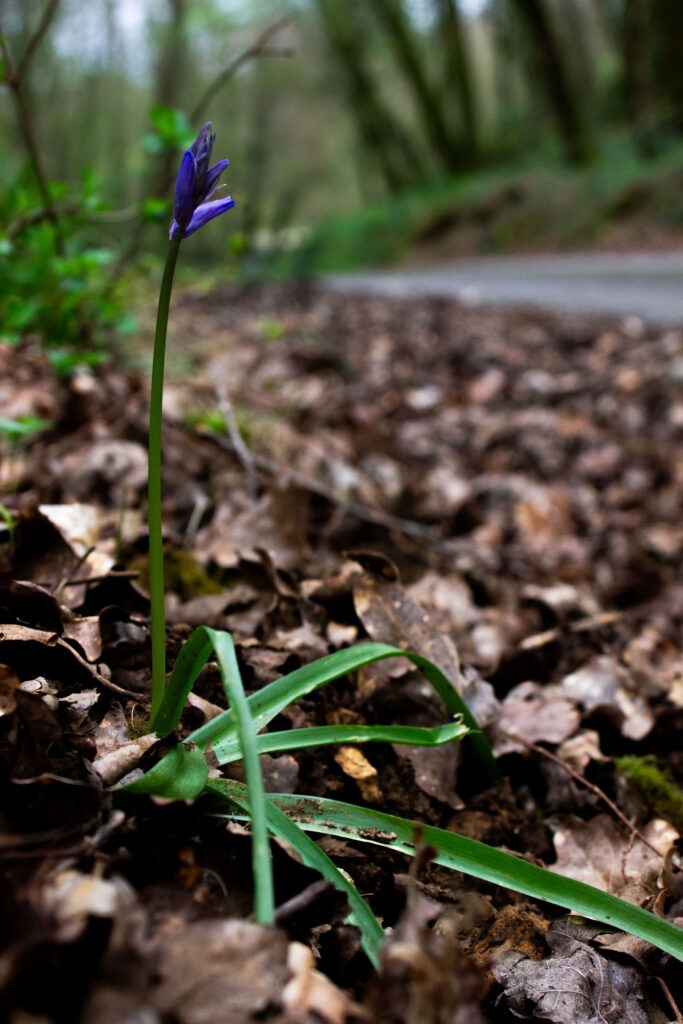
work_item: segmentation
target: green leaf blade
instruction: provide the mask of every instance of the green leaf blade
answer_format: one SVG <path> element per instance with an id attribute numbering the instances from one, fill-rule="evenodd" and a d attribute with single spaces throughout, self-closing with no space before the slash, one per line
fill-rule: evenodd
<path id="1" fill-rule="evenodd" d="M 435 862 L 489 882 L 562 907 L 639 937 L 683 961 L 683 929 L 650 912 L 582 882 L 565 877 L 479 842 L 433 826 L 417 824 L 393 815 L 324 798 L 273 795 L 269 799 L 308 830 L 381 845 L 414 856 L 416 839 L 436 848 Z"/>
<path id="2" fill-rule="evenodd" d="M 453 685 L 436 665 L 418 654 L 381 643 L 369 642 L 335 652 L 277 679 L 249 697 L 249 707 L 257 734 L 287 706 L 296 700 L 333 681 L 377 661 L 393 657 L 405 657 L 421 670 L 437 692 L 452 715 L 459 715 L 470 730 L 470 739 L 489 778 L 498 778 L 498 773 L 494 756 L 486 736 L 481 732 L 473 715 Z M 194 732 L 189 739 L 200 745 L 210 742 L 221 764 L 234 759 L 235 743 L 234 718 L 231 712 L 226 712 L 224 716 L 220 716 Z"/>
<path id="3" fill-rule="evenodd" d="M 267 816 L 267 804 L 254 727 L 237 660 L 234 642 L 230 633 L 204 628 L 212 643 L 220 666 L 222 680 L 233 712 L 248 789 L 248 801 L 252 835 L 252 862 L 255 890 L 255 917 L 261 924 L 274 924 L 274 898 L 271 855 L 268 837 Z"/>
<path id="4" fill-rule="evenodd" d="M 442 726 L 431 728 L 404 726 L 360 726 L 352 725 L 315 727 L 263 734 L 256 738 L 259 753 L 279 753 L 291 750 L 301 750 L 309 747 L 336 744 L 361 744 L 371 742 L 378 742 L 433 747 L 458 740 L 470 734 L 470 730 L 459 721 Z"/>
<path id="5" fill-rule="evenodd" d="M 201 670 L 208 661 L 213 650 L 213 642 L 211 636 L 205 627 L 198 627 L 191 635 L 180 650 L 158 711 L 149 726 L 163 738 L 177 728 L 187 698 Z"/>

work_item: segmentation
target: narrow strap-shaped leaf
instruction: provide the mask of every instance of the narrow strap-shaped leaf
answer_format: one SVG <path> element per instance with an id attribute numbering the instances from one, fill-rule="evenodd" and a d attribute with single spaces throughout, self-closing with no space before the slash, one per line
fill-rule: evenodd
<path id="1" fill-rule="evenodd" d="M 419 824 L 389 814 L 328 799 L 283 795 L 269 795 L 268 799 L 277 805 L 306 830 L 369 842 L 414 855 L 416 840 L 434 847 L 437 853 L 434 859 L 437 863 L 538 899 L 553 903 L 639 937 L 683 961 L 683 930 L 663 918 L 585 883 L 565 877 L 471 839 L 431 826 Z"/>
<path id="2" fill-rule="evenodd" d="M 250 710 L 255 727 L 258 733 L 289 704 L 321 687 L 374 661 L 397 653 L 395 649 L 383 644 L 368 643 L 334 652 L 273 681 L 251 695 L 249 699 Z M 196 730 L 189 738 L 200 746 L 210 739 L 214 750 L 231 718 L 231 713 L 227 712 Z"/>
<path id="3" fill-rule="evenodd" d="M 237 661 L 233 639 L 229 633 L 203 627 L 215 650 L 223 681 L 235 718 L 248 789 L 248 805 L 252 834 L 252 861 L 255 891 L 255 917 L 261 924 L 272 924 L 274 920 L 274 903 L 272 866 L 267 827 L 267 805 L 254 728 Z"/>
<path id="4" fill-rule="evenodd" d="M 392 657 L 405 657 L 421 670 L 439 695 L 452 715 L 461 715 L 463 721 L 472 731 L 470 738 L 489 777 L 494 779 L 498 774 L 494 757 L 487 739 L 479 729 L 477 722 L 459 693 L 438 667 L 419 654 L 379 643 L 365 643 L 335 652 L 281 677 L 250 696 L 249 705 L 255 729 L 258 733 L 289 704 L 334 680 L 377 661 Z M 232 757 L 233 736 L 231 732 L 232 714 L 227 712 L 193 732 L 189 739 L 201 747 L 210 741 L 219 759 L 224 756 L 223 742 L 228 759 Z"/>
<path id="5" fill-rule="evenodd" d="M 411 726 L 359 725 L 325 726 L 297 729 L 261 734 L 256 739 L 258 753 L 275 753 L 333 744 L 355 744 L 371 742 L 383 742 L 421 746 L 436 746 L 461 739 L 470 734 L 469 728 L 459 721 L 432 728 Z M 224 764 L 240 758 L 239 746 L 236 739 L 232 744 L 222 742 L 220 763 Z"/>
<path id="6" fill-rule="evenodd" d="M 294 848 L 306 866 L 318 871 L 332 886 L 346 896 L 351 912 L 351 920 L 361 931 L 363 949 L 375 967 L 378 966 L 378 947 L 384 937 L 383 929 L 369 906 L 346 875 L 339 870 L 327 854 L 308 836 L 306 832 L 273 803 L 269 799 L 267 813 L 269 830 Z M 226 780 L 211 780 L 207 786 L 207 790 L 237 806 L 247 816 L 249 812 L 249 802 L 245 787 L 239 783 Z"/>
<path id="7" fill-rule="evenodd" d="M 266 802 L 255 732 L 236 657 L 234 643 L 230 634 L 201 626 L 195 630 L 181 650 L 155 721 L 160 732 L 165 735 L 177 726 L 184 703 L 199 672 L 214 650 L 218 661 L 224 687 L 230 703 L 231 733 L 244 763 L 249 795 L 249 811 L 252 824 L 252 857 L 255 893 L 255 916 L 260 923 L 269 924 L 274 921 L 274 902 L 271 860 L 266 821 Z M 207 781 L 208 771 L 203 753 L 189 738 L 168 755 L 148 773 L 129 788 L 135 792 L 145 792 L 185 799 L 197 797 Z M 200 786 L 199 758 L 204 768 Z M 184 780 L 185 765 L 192 773 Z"/>

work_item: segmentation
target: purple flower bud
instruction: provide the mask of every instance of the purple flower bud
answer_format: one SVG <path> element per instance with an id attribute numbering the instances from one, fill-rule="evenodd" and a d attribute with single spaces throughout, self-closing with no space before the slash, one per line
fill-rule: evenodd
<path id="1" fill-rule="evenodd" d="M 229 164 L 228 160 L 224 159 L 209 167 L 215 136 L 209 121 L 202 128 L 193 144 L 184 154 L 176 181 L 174 207 L 174 218 L 171 224 L 169 237 L 174 238 L 180 230 L 182 237 L 187 237 L 213 219 L 234 206 L 234 200 L 228 196 L 216 200 L 210 201 L 216 192 L 215 186 L 221 174 Z"/>

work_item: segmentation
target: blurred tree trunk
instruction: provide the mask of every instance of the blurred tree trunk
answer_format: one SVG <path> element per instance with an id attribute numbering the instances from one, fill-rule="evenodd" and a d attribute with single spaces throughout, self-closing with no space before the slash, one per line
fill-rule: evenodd
<path id="1" fill-rule="evenodd" d="M 654 84 L 656 93 L 666 108 L 666 115 L 678 132 L 683 130 L 683 0 L 651 0 L 650 16 L 653 33 L 653 46 L 652 63 Z"/>
<path id="2" fill-rule="evenodd" d="M 625 117 L 630 127 L 635 148 L 644 156 L 651 156 L 666 144 L 672 128 L 679 132 L 683 130 L 683 3 L 679 0 L 621 0 L 620 4 L 610 9 L 610 24 L 621 60 L 621 79 Z"/>
<path id="3" fill-rule="evenodd" d="M 508 0 L 491 0 L 485 14 L 491 36 L 493 52 L 492 70 L 493 106 L 495 116 L 493 136 L 496 148 L 501 153 L 518 152 L 524 148 L 531 134 L 525 110 L 527 95 L 525 84 L 526 79 L 523 64 L 519 57 L 522 48 L 521 31 Z"/>
<path id="4" fill-rule="evenodd" d="M 184 105 L 182 99 L 186 94 L 186 86 L 189 78 L 190 52 L 187 29 L 187 20 L 188 0 L 167 0 L 168 12 L 168 23 L 160 34 L 159 47 L 156 66 L 156 104 L 177 108 Z"/>
<path id="5" fill-rule="evenodd" d="M 262 69 L 256 67 L 252 76 L 250 132 L 246 147 L 244 164 L 249 167 L 249 195 L 242 208 L 241 228 L 245 235 L 250 239 L 258 227 L 264 227 L 264 206 L 267 195 L 267 185 L 272 153 L 270 142 L 271 134 L 269 129 L 272 120 L 273 104 L 269 90 L 263 79 Z"/>
<path id="6" fill-rule="evenodd" d="M 531 88 L 543 90 L 555 120 L 558 132 L 562 140 L 567 158 L 571 163 L 580 164 L 589 162 L 594 154 L 589 132 L 584 117 L 577 91 L 573 88 L 563 54 L 554 34 L 547 8 L 542 0 L 510 0 L 519 21 L 524 28 L 529 42 L 531 54 L 531 65 L 537 77 Z"/>
<path id="7" fill-rule="evenodd" d="M 467 44 L 461 13 L 458 0 L 435 0 L 435 9 L 437 16 L 437 35 L 442 44 L 444 53 L 444 94 L 448 100 L 458 105 L 460 109 L 462 125 L 462 144 L 470 164 L 476 163 L 478 148 L 477 117 L 473 84 Z"/>
<path id="8" fill-rule="evenodd" d="M 557 12 L 561 19 L 561 46 L 563 54 L 572 53 L 574 89 L 579 82 L 583 103 L 583 111 L 590 110 L 596 99 L 596 67 L 594 55 L 590 44 L 592 35 L 589 14 L 585 0 L 565 0 L 557 6 Z"/>
<path id="9" fill-rule="evenodd" d="M 190 53 L 187 25 L 188 0 L 167 0 L 168 20 L 157 27 L 155 35 L 156 49 L 154 65 L 155 74 L 154 105 L 183 109 L 187 106 Z M 173 168 L 177 163 L 177 155 L 172 149 L 165 149 L 158 156 L 154 164 L 148 169 L 141 183 L 140 200 L 156 195 L 165 188 L 159 189 L 160 184 L 173 180 Z M 148 224 L 143 217 L 139 217 L 135 223 L 129 242 L 118 263 L 117 273 L 137 255 Z M 150 17 L 148 24 L 153 25 L 155 21 Z"/>
<path id="10" fill-rule="evenodd" d="M 653 142 L 651 129 L 652 105 L 652 71 L 648 52 L 650 3 L 646 0 L 624 0 L 616 28 L 621 54 L 621 75 L 625 114 L 636 150 L 645 156 L 650 155 Z"/>
<path id="11" fill-rule="evenodd" d="M 104 0 L 104 23 L 106 27 L 106 55 L 102 72 L 107 80 L 107 89 L 111 92 L 105 101 L 105 109 L 110 109 L 114 101 L 118 116 L 111 118 L 106 127 L 102 149 L 106 166 L 113 167 L 121 164 L 122 156 L 130 151 L 129 136 L 128 96 L 125 87 L 124 69 L 125 65 L 125 49 L 117 14 L 116 0 Z M 123 191 L 118 200 L 123 203 L 125 199 Z M 118 188 L 125 189 L 125 183 L 121 182 Z"/>
<path id="12" fill-rule="evenodd" d="M 439 93 L 430 83 L 424 60 L 420 54 L 415 35 L 401 0 L 373 0 L 373 8 L 384 27 L 391 44 L 398 64 L 415 97 L 427 138 L 443 170 L 447 172 L 459 169 L 462 155 L 457 138 L 444 112 Z"/>
<path id="13" fill-rule="evenodd" d="M 349 0 L 342 6 L 338 0 L 317 0 L 317 5 L 330 49 L 341 72 L 364 151 L 371 157 L 378 167 L 384 183 L 390 192 L 397 193 L 420 180 L 423 176 L 418 156 L 406 134 L 382 99 L 369 65 L 367 46 L 368 35 L 365 26 L 359 22 L 355 5 Z"/>

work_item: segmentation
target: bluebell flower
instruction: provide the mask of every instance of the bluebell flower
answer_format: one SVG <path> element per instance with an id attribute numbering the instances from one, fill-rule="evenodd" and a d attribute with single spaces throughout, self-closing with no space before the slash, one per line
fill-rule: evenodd
<path id="1" fill-rule="evenodd" d="M 229 164 L 228 160 L 224 159 L 209 167 L 215 136 L 209 121 L 202 128 L 193 144 L 184 154 L 176 182 L 174 208 L 174 218 L 171 224 L 169 237 L 174 238 L 180 230 L 182 237 L 188 237 L 207 223 L 234 206 L 234 200 L 229 196 L 213 200 L 212 198 L 218 190 L 215 186 L 221 174 Z"/>

